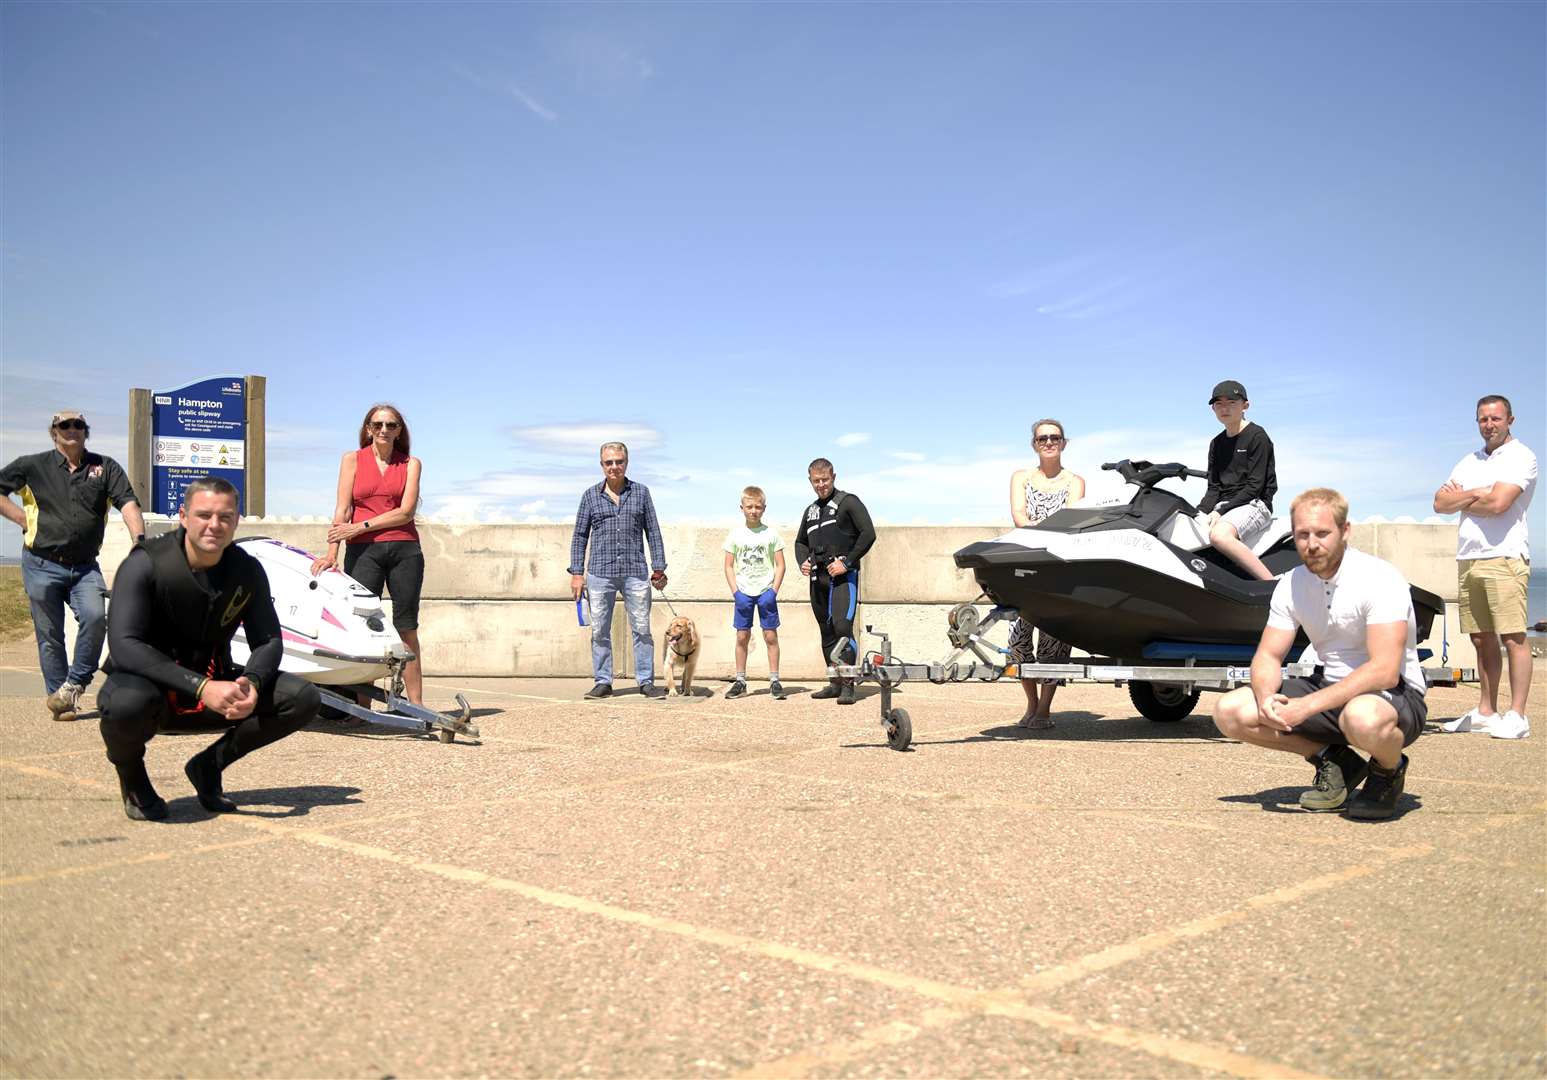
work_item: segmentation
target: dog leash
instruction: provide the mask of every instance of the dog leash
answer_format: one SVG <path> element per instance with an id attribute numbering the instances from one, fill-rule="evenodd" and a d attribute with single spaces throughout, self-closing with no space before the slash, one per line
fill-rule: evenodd
<path id="1" fill-rule="evenodd" d="M 676 611 L 670 600 L 666 595 L 664 588 L 663 590 L 660 590 L 660 594 L 663 600 L 667 604 L 668 608 L 671 612 L 674 619 L 680 617 Z"/>

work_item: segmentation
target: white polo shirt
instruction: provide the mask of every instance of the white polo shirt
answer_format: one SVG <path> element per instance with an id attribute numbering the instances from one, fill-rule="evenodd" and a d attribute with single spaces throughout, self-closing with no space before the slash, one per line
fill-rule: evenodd
<path id="1" fill-rule="evenodd" d="M 1404 621 L 1408 624 L 1402 678 L 1421 693 L 1427 688 L 1417 653 L 1417 628 L 1409 586 L 1399 570 L 1386 561 L 1348 547 L 1335 577 L 1325 581 L 1304 566 L 1298 566 L 1278 581 L 1270 603 L 1268 626 L 1286 630 L 1304 629 L 1331 683 L 1340 680 L 1369 660 L 1366 627 Z"/>
<path id="2" fill-rule="evenodd" d="M 1512 438 L 1490 454 L 1480 449 L 1462 459 L 1452 471 L 1449 479 L 1469 490 L 1500 482 L 1518 485 L 1522 490 L 1508 510 L 1499 515 L 1474 515 L 1464 510 L 1460 513 L 1457 559 L 1514 558 L 1529 560 L 1528 530 L 1526 516 L 1536 485 L 1538 466 L 1536 456 L 1518 440 Z"/>

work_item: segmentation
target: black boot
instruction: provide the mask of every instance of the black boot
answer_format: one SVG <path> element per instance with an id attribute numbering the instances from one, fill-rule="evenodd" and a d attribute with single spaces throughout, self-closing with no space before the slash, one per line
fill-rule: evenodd
<path id="1" fill-rule="evenodd" d="M 234 732 L 227 732 L 220 739 L 190 759 L 185 766 L 185 773 L 195 789 L 201 806 L 212 813 L 229 813 L 238 811 L 237 805 L 224 796 L 221 776 L 223 769 L 229 762 L 226 757 L 228 747 L 234 736 Z"/>
<path id="2" fill-rule="evenodd" d="M 828 686 L 810 695 L 813 700 L 826 699 L 830 699 L 838 697 L 840 693 L 839 682 L 836 680 L 829 680 Z"/>
<path id="3" fill-rule="evenodd" d="M 1346 813 L 1349 818 L 1359 820 L 1384 820 L 1394 816 L 1397 804 L 1404 791 L 1405 776 L 1409 761 L 1408 755 L 1402 754 L 1397 769 L 1390 771 L 1385 770 L 1372 758 L 1369 763 L 1368 776 L 1363 786 L 1349 803 Z"/>
<path id="4" fill-rule="evenodd" d="M 855 703 L 855 686 L 853 680 L 842 680 L 837 701 L 837 705 L 851 705 Z"/>
<path id="5" fill-rule="evenodd" d="M 125 813 L 130 820 L 145 821 L 163 821 L 169 816 L 167 804 L 155 791 L 142 760 L 129 765 L 115 765 Z"/>

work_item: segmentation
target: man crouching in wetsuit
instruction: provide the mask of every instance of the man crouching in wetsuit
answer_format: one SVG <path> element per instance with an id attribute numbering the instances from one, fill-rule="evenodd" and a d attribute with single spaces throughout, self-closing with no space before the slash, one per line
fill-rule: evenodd
<path id="1" fill-rule="evenodd" d="M 831 461 L 818 457 L 808 467 L 808 479 L 818 498 L 805 511 L 796 535 L 795 552 L 803 574 L 809 576 L 811 605 L 821 633 L 824 666 L 829 663 L 832 650 L 842 638 L 850 641 L 844 657 L 849 664 L 859 659 L 854 623 L 860 599 L 860 560 L 873 546 L 876 536 L 868 511 L 857 496 L 834 489 L 835 474 Z M 853 679 L 830 680 L 829 685 L 811 696 L 815 699 L 837 698 L 840 705 L 851 705 L 856 700 Z"/>
<path id="2" fill-rule="evenodd" d="M 320 701 L 317 688 L 295 676 L 277 671 L 282 653 L 281 630 L 265 573 L 256 559 L 232 545 L 239 517 L 238 492 L 224 479 L 205 477 L 187 486 L 177 531 L 141 543 L 126 557 L 115 578 L 109 623 L 110 673 L 99 696 L 102 737 L 118 775 L 126 815 L 132 820 L 164 820 L 169 810 L 152 786 L 144 764 L 145 745 L 163 728 L 228 728 L 218 740 L 189 760 L 184 769 L 202 806 L 210 812 L 233 812 L 238 807 L 223 795 L 221 773 L 234 761 L 305 726 L 316 714 Z M 229 642 L 240 624 L 252 653 L 244 669 L 233 666 Z"/>

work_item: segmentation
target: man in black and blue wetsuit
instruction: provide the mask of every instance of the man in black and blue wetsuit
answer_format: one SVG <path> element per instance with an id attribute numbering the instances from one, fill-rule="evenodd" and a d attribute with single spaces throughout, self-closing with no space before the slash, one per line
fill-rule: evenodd
<path id="1" fill-rule="evenodd" d="M 223 730 L 221 737 L 186 763 L 185 771 L 206 811 L 231 812 L 238 808 L 223 795 L 221 773 L 226 767 L 252 751 L 293 733 L 313 719 L 321 702 L 316 686 L 278 670 L 283 648 L 281 630 L 265 571 L 255 558 L 232 546 L 239 517 L 237 491 L 227 480 L 205 477 L 187 486 L 178 530 L 139 544 L 124 560 L 115 578 L 109 632 L 110 656 L 107 681 L 98 696 L 102 735 L 109 759 L 117 770 L 126 815 L 133 820 L 164 820 L 169 810 L 152 785 L 144 764 L 145 745 L 165 728 Z M 244 629 L 251 656 L 243 667 L 234 666 L 229 643 L 239 627 Z"/>
<path id="2" fill-rule="evenodd" d="M 875 530 L 867 510 L 858 497 L 835 489 L 835 473 L 831 461 L 818 457 L 808 467 L 808 479 L 817 497 L 804 513 L 795 538 L 795 552 L 803 574 L 809 576 L 811 605 L 821 633 L 824 664 L 830 663 L 831 652 L 840 640 L 848 639 L 846 662 L 853 663 L 859 658 L 854 622 L 860 600 L 860 561 L 875 543 Z M 816 699 L 836 698 L 841 706 L 855 703 L 853 679 L 831 680 L 828 686 L 812 695 Z"/>

